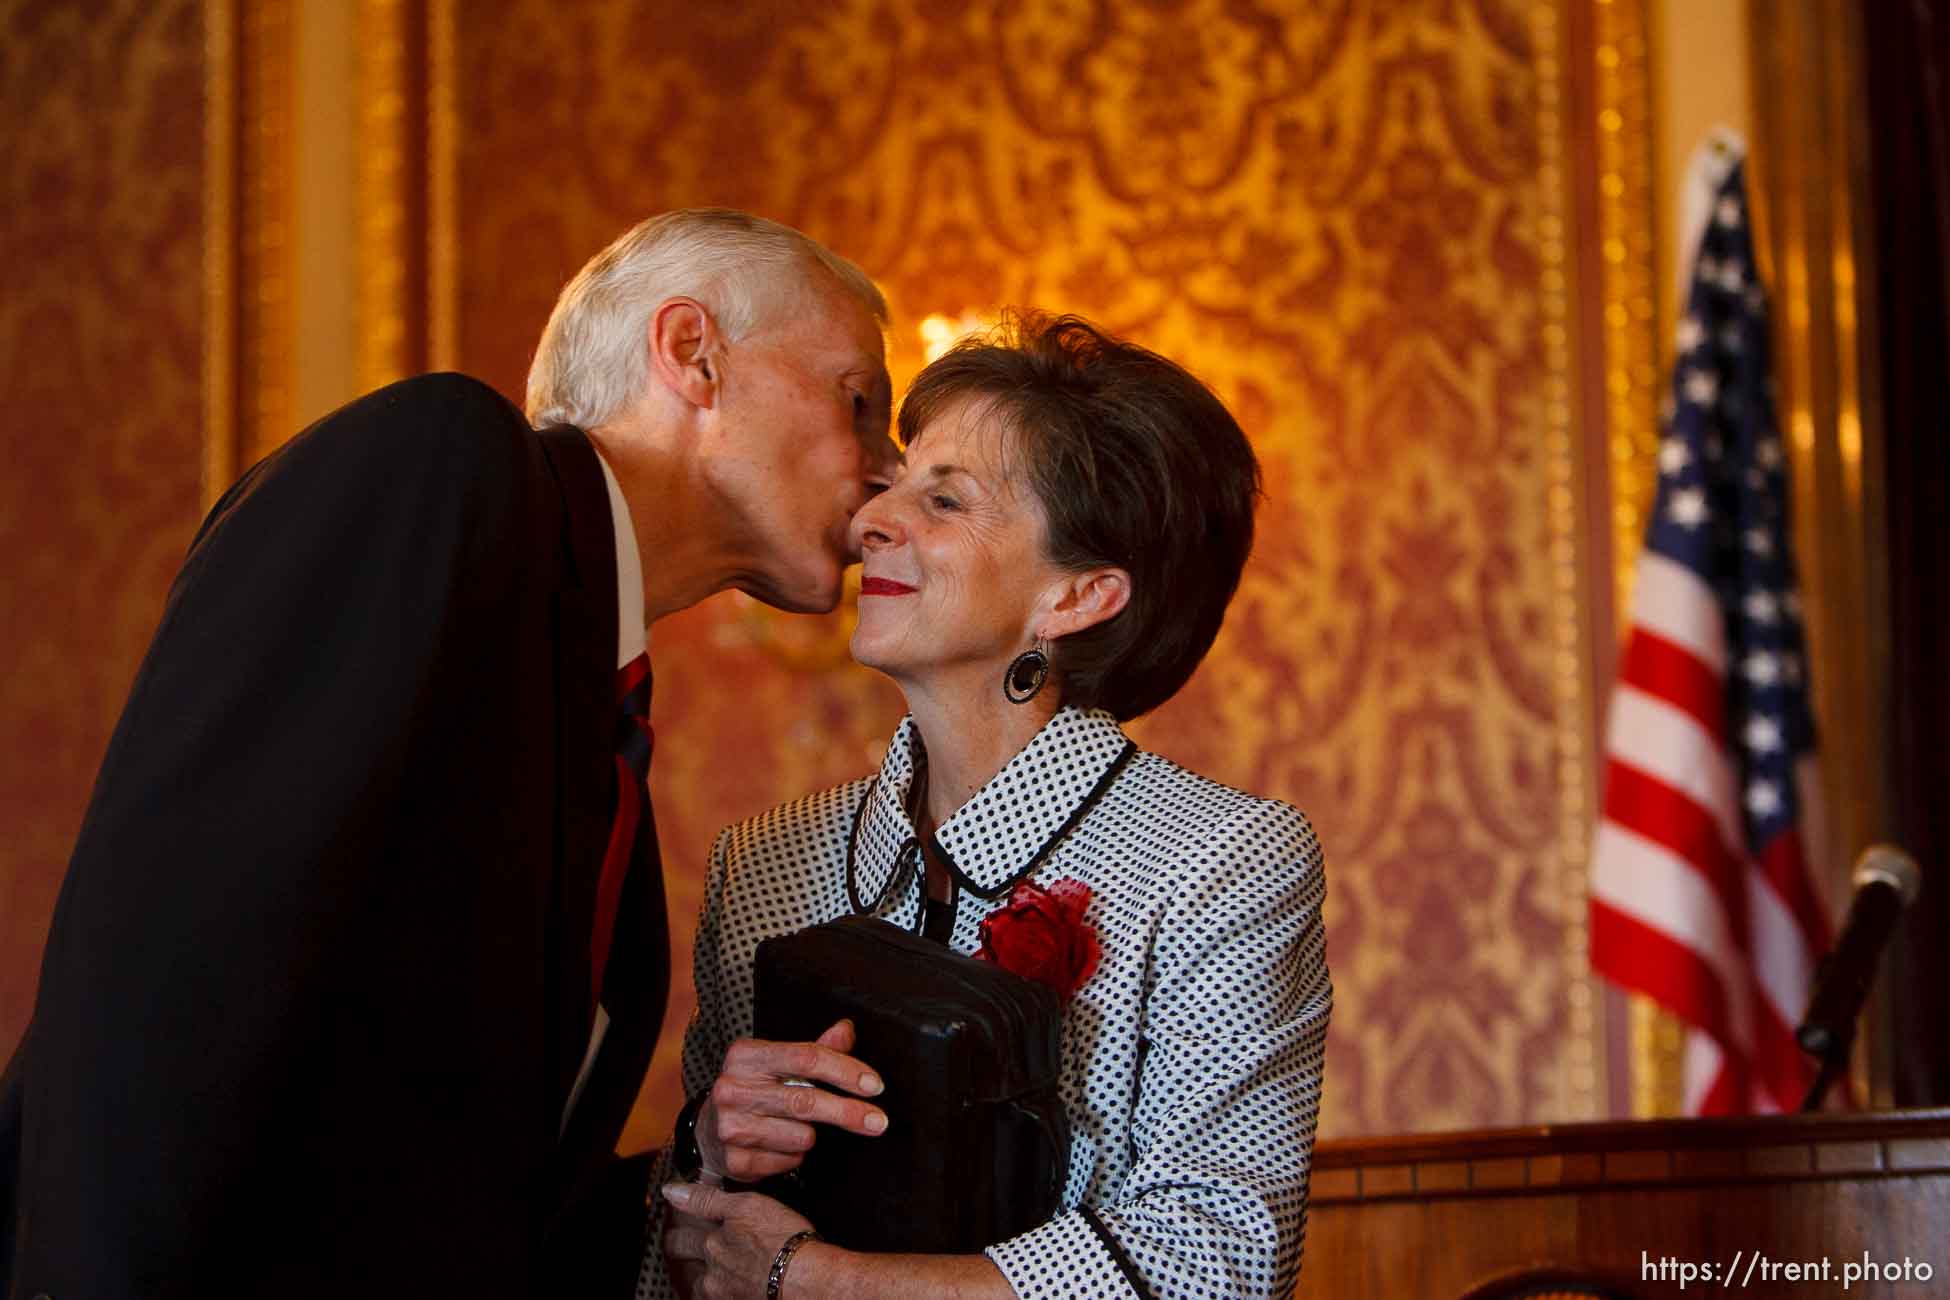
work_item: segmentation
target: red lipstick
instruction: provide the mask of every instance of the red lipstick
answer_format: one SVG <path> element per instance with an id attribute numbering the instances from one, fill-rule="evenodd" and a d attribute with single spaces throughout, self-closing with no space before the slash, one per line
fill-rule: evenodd
<path id="1" fill-rule="evenodd" d="M 917 589 L 908 585 L 884 578 L 864 578 L 861 583 L 860 594 L 864 596 L 895 596 L 913 593 Z"/>

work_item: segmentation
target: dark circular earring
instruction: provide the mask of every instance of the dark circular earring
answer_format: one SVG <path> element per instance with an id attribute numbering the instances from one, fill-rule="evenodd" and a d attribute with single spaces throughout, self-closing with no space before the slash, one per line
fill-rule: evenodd
<path id="1" fill-rule="evenodd" d="M 1033 647 L 1014 658 L 1005 671 L 1003 686 L 1005 696 L 1012 704 L 1024 704 L 1040 692 L 1047 679 L 1050 665 L 1049 654 L 1049 641 L 1038 636 Z"/>

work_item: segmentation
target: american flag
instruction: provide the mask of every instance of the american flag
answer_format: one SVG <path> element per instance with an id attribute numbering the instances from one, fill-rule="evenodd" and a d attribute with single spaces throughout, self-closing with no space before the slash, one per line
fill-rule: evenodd
<path id="1" fill-rule="evenodd" d="M 1815 737 L 1808 693 L 1805 642 L 1789 536 L 1787 463 L 1770 395 L 1768 331 L 1738 153 L 1723 145 L 1696 182 L 1709 197 L 1679 329 L 1670 411 L 1658 453 L 1658 489 L 1638 566 L 1631 618 L 1608 723 L 1604 799 L 1593 855 L 1591 950 L 1594 969 L 1622 987 L 1650 996 L 1686 1024 L 1684 1105 L 1691 1115 L 1795 1110 L 1813 1075 L 1794 1038 L 1816 959 L 1829 947 L 1829 918 L 1811 879 L 1802 833 Z"/>

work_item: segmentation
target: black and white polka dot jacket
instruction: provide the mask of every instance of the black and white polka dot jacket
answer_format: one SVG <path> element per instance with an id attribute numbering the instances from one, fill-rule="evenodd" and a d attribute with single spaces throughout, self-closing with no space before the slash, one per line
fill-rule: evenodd
<path id="1" fill-rule="evenodd" d="M 1062 1092 L 1074 1127 L 1069 1180 L 1058 1217 L 985 1251 L 1019 1296 L 1287 1297 L 1293 1289 L 1302 1253 L 1309 1174 L 1332 997 L 1321 920 L 1324 884 L 1321 848 L 1305 817 L 1292 807 L 1229 789 L 1140 750 L 1116 769 L 1129 743 L 1110 714 L 1064 709 L 936 834 L 957 886 L 952 948 L 974 953 L 982 919 L 1001 904 L 1025 868 L 1108 776 L 1109 786 L 1030 878 L 1043 885 L 1074 878 L 1094 891 L 1087 918 L 1102 944 L 1102 961 L 1066 1009 Z M 715 844 L 695 948 L 697 1010 L 684 1039 L 683 1084 L 692 1096 L 711 1086 L 730 1042 L 751 1032 L 754 951 L 761 940 L 862 909 L 916 929 L 922 885 L 899 861 L 914 832 L 904 809 L 916 762 L 912 719 L 898 729 L 878 774 L 796 801 L 726 830 Z M 654 1223 L 638 1297 L 668 1296 Z"/>

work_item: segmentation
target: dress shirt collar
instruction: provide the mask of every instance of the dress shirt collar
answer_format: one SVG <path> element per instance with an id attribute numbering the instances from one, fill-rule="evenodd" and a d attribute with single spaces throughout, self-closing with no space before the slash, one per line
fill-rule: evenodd
<path id="1" fill-rule="evenodd" d="M 616 571 L 618 586 L 618 668 L 624 667 L 647 649 L 641 560 L 629 506 L 615 475 L 602 455 L 600 447 L 595 447 L 608 493 L 616 550 Z"/>
<path id="2" fill-rule="evenodd" d="M 1003 896 L 1030 869 L 1040 851 L 1135 751 L 1110 713 L 1065 707 L 935 833 L 934 846 L 960 887 L 988 900 Z M 853 893 L 861 910 L 878 911 L 884 895 L 904 873 L 906 849 L 916 835 L 905 808 L 918 764 L 926 761 L 911 715 L 896 730 L 855 830 Z"/>

